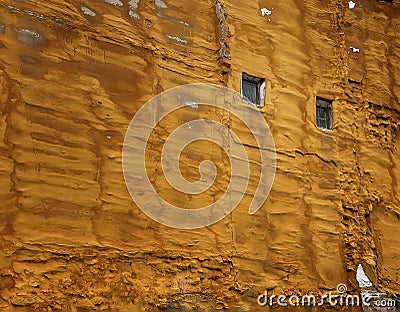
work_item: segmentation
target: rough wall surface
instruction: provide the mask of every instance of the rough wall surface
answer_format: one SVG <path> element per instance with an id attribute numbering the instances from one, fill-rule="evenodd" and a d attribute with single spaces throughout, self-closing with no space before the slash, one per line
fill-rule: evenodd
<path id="1" fill-rule="evenodd" d="M 257 296 L 267 288 L 276 293 L 304 293 L 333 289 L 341 282 L 356 290 L 355 272 L 358 264 L 363 263 L 375 285 L 382 291 L 400 294 L 399 178 L 400 60 L 400 5 L 395 3 L 359 0 L 351 10 L 347 2 L 336 0 L 262 0 L 256 1 L 166 0 L 18 1 L 0 0 L 0 303 L 3 311 L 60 310 L 76 311 L 109 310 L 115 311 L 202 310 L 257 311 Z M 121 163 L 121 151 L 126 129 L 135 112 L 151 97 L 174 86 L 195 82 L 206 82 L 224 85 L 239 91 L 242 71 L 266 78 L 266 104 L 262 111 L 272 130 L 277 150 L 277 171 L 274 186 L 264 207 L 254 216 L 247 215 L 247 207 L 253 191 L 251 182 L 242 204 L 228 217 L 216 224 L 203 229 L 188 231 L 168 228 L 149 219 L 134 204 L 125 186 Z M 315 127 L 315 96 L 333 99 L 334 128 L 330 133 Z M 220 165 L 225 164 L 219 150 L 213 150 L 210 156 Z M 272 14 L 261 15 L 262 8 L 267 8 Z M 156 163 L 158 153 L 149 158 Z"/>

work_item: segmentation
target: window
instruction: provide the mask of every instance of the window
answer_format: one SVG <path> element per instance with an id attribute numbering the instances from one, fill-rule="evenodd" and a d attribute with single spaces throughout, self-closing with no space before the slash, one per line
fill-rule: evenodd
<path id="1" fill-rule="evenodd" d="M 316 104 L 316 119 L 317 127 L 321 129 L 331 130 L 333 126 L 332 101 L 324 99 L 322 99 L 317 97 Z"/>
<path id="2" fill-rule="evenodd" d="M 244 72 L 242 75 L 242 85 L 241 83 L 242 98 L 249 103 L 254 104 L 258 107 L 264 107 L 265 89 L 265 79 L 252 76 Z"/>

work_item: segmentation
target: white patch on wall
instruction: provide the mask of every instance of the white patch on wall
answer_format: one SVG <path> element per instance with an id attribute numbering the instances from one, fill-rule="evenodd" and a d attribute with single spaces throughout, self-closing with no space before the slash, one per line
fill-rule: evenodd
<path id="1" fill-rule="evenodd" d="M 178 94 L 178 98 L 179 102 L 181 102 L 183 106 L 188 106 L 192 108 L 198 109 L 199 108 L 199 104 L 196 100 L 188 98 L 186 95 Z"/>
<path id="2" fill-rule="evenodd" d="M 121 6 L 122 8 L 123 4 L 120 0 L 104 0 L 105 2 L 111 4 L 115 6 Z"/>
<path id="3" fill-rule="evenodd" d="M 131 0 L 127 3 L 129 3 L 129 14 L 132 18 L 136 19 L 140 19 L 140 17 L 137 13 L 139 2 L 141 0 Z"/>
<path id="4" fill-rule="evenodd" d="M 350 46 L 350 50 L 351 48 L 352 52 L 357 53 L 361 52 L 360 51 L 360 49 L 355 47 Z"/>
<path id="5" fill-rule="evenodd" d="M 191 102 L 192 101 L 188 101 L 184 103 L 184 105 L 195 109 L 198 109 L 199 107 L 198 103 L 197 103 L 193 101 Z"/>
<path id="6" fill-rule="evenodd" d="M 166 3 L 162 0 L 155 0 L 155 4 L 158 8 L 163 9 L 167 9 L 168 7 Z"/>
<path id="7" fill-rule="evenodd" d="M 373 285 L 368 277 L 365 273 L 361 264 L 359 264 L 357 269 L 356 278 L 360 288 L 372 287 Z"/>
<path id="8" fill-rule="evenodd" d="M 171 16 L 166 16 L 163 14 L 163 10 L 166 9 L 170 8 L 169 7 L 163 0 L 154 0 L 157 12 L 156 13 L 157 16 L 168 20 L 175 23 L 183 25 L 187 27 L 191 27 L 191 25 L 185 21 L 170 17 Z"/>
<path id="9" fill-rule="evenodd" d="M 96 13 L 87 7 L 85 6 L 81 6 L 81 9 L 84 14 L 88 15 L 93 17 L 96 16 Z"/>
<path id="10" fill-rule="evenodd" d="M 166 35 L 166 37 L 179 43 L 186 44 L 188 43 L 188 41 L 177 36 Z"/>
<path id="11" fill-rule="evenodd" d="M 356 3 L 350 0 L 350 2 L 348 4 L 349 9 L 353 9 L 356 5 Z"/>
<path id="12" fill-rule="evenodd" d="M 272 13 L 272 11 L 266 8 L 262 8 L 260 11 L 262 16 L 269 15 L 273 14 Z"/>
<path id="13" fill-rule="evenodd" d="M 43 45 L 45 41 L 41 34 L 37 31 L 36 30 L 24 29 L 19 29 L 21 30 L 16 30 L 17 35 L 17 39 L 22 42 L 29 45 L 37 45 L 35 46 Z"/>

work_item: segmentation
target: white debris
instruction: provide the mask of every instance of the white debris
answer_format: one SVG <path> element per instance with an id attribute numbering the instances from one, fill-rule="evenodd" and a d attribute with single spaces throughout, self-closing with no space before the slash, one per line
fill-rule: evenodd
<path id="1" fill-rule="evenodd" d="M 12 11 L 20 11 L 20 9 L 19 8 L 8 5 L 7 4 L 7 8 Z"/>
<path id="2" fill-rule="evenodd" d="M 123 6 L 123 3 L 119 0 L 104 0 L 105 2 L 111 4 L 115 6 Z"/>
<path id="3" fill-rule="evenodd" d="M 129 14 L 132 18 L 136 19 L 140 19 L 139 14 L 138 16 L 137 11 L 139 3 L 140 0 L 131 0 L 127 3 L 129 3 Z"/>
<path id="4" fill-rule="evenodd" d="M 177 20 L 178 23 L 186 26 L 188 27 L 192 26 L 190 24 L 186 22 L 181 20 Z"/>
<path id="5" fill-rule="evenodd" d="M 168 7 L 166 3 L 162 0 L 155 0 L 155 5 L 159 8 L 163 9 L 167 9 Z"/>
<path id="6" fill-rule="evenodd" d="M 135 19 L 140 19 L 140 16 L 136 13 L 134 11 L 130 10 L 129 13 L 130 17 L 134 18 Z"/>
<path id="7" fill-rule="evenodd" d="M 267 9 L 268 8 L 263 8 L 259 11 L 261 11 L 261 15 L 263 16 L 267 15 L 271 15 L 272 13 L 272 11 Z"/>
<path id="8" fill-rule="evenodd" d="M 35 16 L 35 12 L 34 14 L 33 12 L 28 10 L 24 10 L 25 12 L 26 13 L 30 16 Z"/>
<path id="9" fill-rule="evenodd" d="M 350 0 L 350 2 L 348 4 L 349 9 L 353 9 L 356 5 L 356 3 Z"/>
<path id="10" fill-rule="evenodd" d="M 187 44 L 188 42 L 188 41 L 177 36 L 166 35 L 166 37 L 179 43 Z"/>
<path id="11" fill-rule="evenodd" d="M 39 15 L 34 12 L 25 9 L 24 12 L 29 15 L 29 16 L 38 18 L 39 19 L 46 19 L 49 17 L 42 15 L 44 14 L 41 14 Z"/>
<path id="12" fill-rule="evenodd" d="M 84 14 L 88 15 L 93 17 L 96 16 L 96 13 L 87 7 L 85 6 L 81 6 L 81 9 Z"/>
<path id="13" fill-rule="evenodd" d="M 109 134 L 106 138 L 109 140 L 113 139 L 112 138 Z"/>
<path id="14" fill-rule="evenodd" d="M 368 287 L 372 287 L 373 285 L 368 277 L 365 273 L 361 264 L 359 264 L 357 269 L 356 278 L 359 284 L 359 287 L 362 288 Z"/>
<path id="15" fill-rule="evenodd" d="M 350 50 L 351 48 L 352 52 L 357 53 L 361 52 L 360 51 L 360 49 L 355 47 L 350 46 Z"/>

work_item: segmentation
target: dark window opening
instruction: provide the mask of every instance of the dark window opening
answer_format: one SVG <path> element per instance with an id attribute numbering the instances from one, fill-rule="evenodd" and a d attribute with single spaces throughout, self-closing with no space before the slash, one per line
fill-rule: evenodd
<path id="1" fill-rule="evenodd" d="M 332 130 L 333 126 L 333 118 L 332 105 L 332 101 L 324 99 L 318 98 L 317 97 L 316 104 L 316 119 L 317 127 L 321 129 Z"/>
<path id="2" fill-rule="evenodd" d="M 243 72 L 242 77 L 242 82 L 241 86 L 242 96 L 244 100 L 250 103 L 254 104 L 258 107 L 264 107 L 265 89 L 265 79 L 253 76 Z"/>

